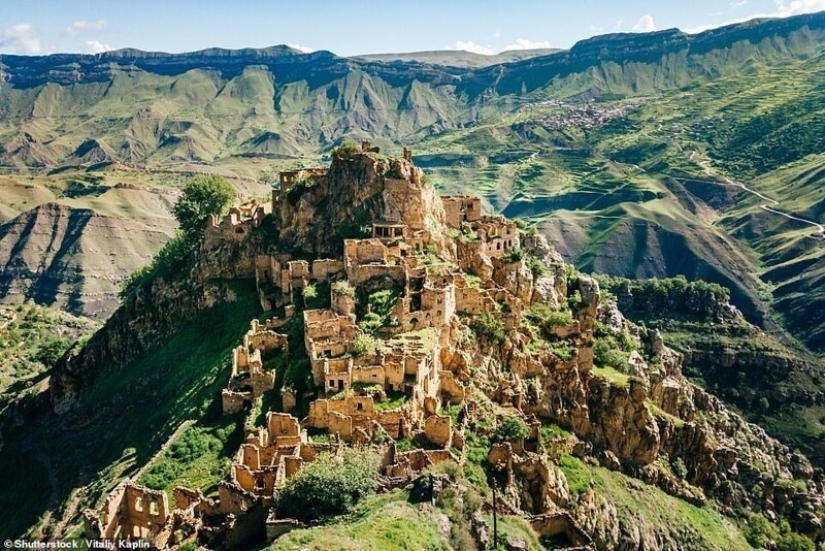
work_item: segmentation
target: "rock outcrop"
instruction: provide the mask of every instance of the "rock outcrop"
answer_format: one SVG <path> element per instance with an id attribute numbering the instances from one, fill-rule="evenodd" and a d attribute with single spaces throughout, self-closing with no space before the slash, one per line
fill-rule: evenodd
<path id="1" fill-rule="evenodd" d="M 285 407 L 309 411 L 302 421 L 284 412 L 268 412 L 265 427 L 249 426 L 220 501 L 249 501 L 249 511 L 271 508 L 277 488 L 322 452 L 339 453 L 347 446 L 372 446 L 381 454 L 386 487 L 404 485 L 429 468 L 445 462 L 470 460 L 471 442 L 482 436 L 493 441 L 483 465 L 501 483 L 503 506 L 509 510 L 537 515 L 535 526 L 600 549 L 676 549 L 691 537 L 643 520 L 628 525 L 607 497 L 591 490 L 574 496 L 557 459 L 570 454 L 628 476 L 631 484 L 650 485 L 699 507 L 712 498 L 730 516 L 747 510 L 790 521 L 795 529 L 818 541 L 825 537 L 822 524 L 823 478 L 806 459 L 733 412 L 682 376 L 682 356 L 667 347 L 660 333 L 630 324 L 591 276 L 574 275 L 540 237 L 523 233 L 503 217 L 483 215 L 478 197 L 439 197 L 408 159 L 388 161 L 365 150 L 335 160 L 329 170 L 311 169 L 305 179 L 291 172 L 274 193 L 271 206 L 252 209 L 248 219 L 233 211 L 223 222 L 210 219 L 201 248 L 189 259 L 184 275 L 152 280 L 139 287 L 92 342 L 62 358 L 51 380 L 52 405 L 59 413 L 71 408 L 78 394 L 104 370 L 119 369 L 175 332 L 175 327 L 217 300 L 232 300 L 230 288 L 218 282 L 228 279 L 255 279 L 262 307 L 279 309 L 266 323 L 255 320 L 233 357 L 232 380 L 224 394 L 226 413 L 241 411 L 269 391 L 281 393 Z M 300 393 L 273 370 L 298 357 L 306 367 L 306 387 Z M 541 425 L 554 423 L 575 433 L 570 438 L 545 441 Z M 428 448 L 399 453 L 396 440 L 427 442 Z M 329 442 L 313 442 L 308 430 L 329 432 Z M 506 417 L 527 428 L 499 432 Z M 284 520 L 269 516 L 270 533 L 280 533 Z M 224 515 L 225 506 L 209 502 L 209 515 Z M 321 306 L 309 306 L 320 288 L 326 293 Z M 443 408 L 461 406 L 456 422 Z M 191 511 L 204 510 L 205 499 Z"/>

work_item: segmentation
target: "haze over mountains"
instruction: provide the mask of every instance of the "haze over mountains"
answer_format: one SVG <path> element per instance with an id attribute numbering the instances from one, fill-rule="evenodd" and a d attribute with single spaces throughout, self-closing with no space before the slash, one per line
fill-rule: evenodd
<path id="1" fill-rule="evenodd" d="M 821 129 L 824 14 L 755 21 L 689 36 L 675 29 L 646 34 L 614 34 L 581 41 L 569 50 L 507 63 L 512 57 L 546 52 L 514 52 L 487 60 L 453 52 L 342 58 L 325 51 L 305 54 L 288 47 L 167 54 L 122 50 L 98 55 L 0 56 L 0 164 L 6 174 L 0 208 L 0 293 L 62 305 L 74 312 L 105 317 L 114 308 L 119 282 L 151 256 L 173 230 L 169 209 L 177 186 L 194 172 L 218 171 L 234 179 L 245 194 L 264 196 L 275 171 L 320 157 L 345 138 L 369 139 L 386 149 L 413 146 L 418 161 L 445 190 L 481 192 L 493 208 L 534 220 L 559 250 L 581 268 L 628 276 L 685 276 L 716 281 L 732 288 L 734 300 L 752 320 L 776 331 L 771 308 L 814 349 L 825 347 L 825 327 L 819 295 L 825 271 L 818 223 L 823 223 Z"/>

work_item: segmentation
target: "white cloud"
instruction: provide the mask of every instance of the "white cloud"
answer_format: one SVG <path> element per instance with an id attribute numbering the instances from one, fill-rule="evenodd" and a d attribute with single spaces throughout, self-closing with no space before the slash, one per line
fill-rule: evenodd
<path id="1" fill-rule="evenodd" d="M 685 30 L 686 33 L 695 34 L 721 27 L 760 18 L 779 18 L 821 11 L 825 11 L 825 0 L 775 0 L 776 11 L 771 13 L 756 13 L 719 23 L 706 24 Z"/>
<path id="2" fill-rule="evenodd" d="M 740 0 L 736 1 L 732 1 L 729 5 L 730 9 L 736 9 L 744 6 L 747 5 L 749 0 Z"/>
<path id="3" fill-rule="evenodd" d="M 503 51 L 518 50 L 543 49 L 552 47 L 550 41 L 535 41 L 524 38 L 517 38 L 514 42 L 501 47 L 494 47 L 490 45 L 484 45 L 471 41 L 456 41 L 454 44 L 445 46 L 444 49 L 449 50 L 461 50 L 481 55 L 494 55 Z"/>
<path id="4" fill-rule="evenodd" d="M 520 50 L 543 49 L 551 48 L 551 45 L 549 41 L 534 41 L 524 38 L 517 38 L 514 44 L 508 44 L 503 49 L 504 51 L 511 50 Z"/>
<path id="5" fill-rule="evenodd" d="M 655 24 L 653 17 L 650 15 L 645 15 L 630 29 L 634 32 L 652 32 L 658 30 Z"/>
<path id="6" fill-rule="evenodd" d="M 97 54 L 112 50 L 112 47 L 97 40 L 86 41 L 86 49 L 87 53 Z"/>
<path id="7" fill-rule="evenodd" d="M 496 40 L 497 39 L 501 37 L 501 34 L 500 30 L 497 29 L 493 34 L 493 36 Z"/>
<path id="8" fill-rule="evenodd" d="M 315 51 L 314 48 L 302 45 L 295 43 L 288 43 L 287 46 L 294 49 L 301 51 L 303 53 L 310 53 L 314 51 Z"/>
<path id="9" fill-rule="evenodd" d="M 49 53 L 52 49 L 43 43 L 38 37 L 34 26 L 27 23 L 21 23 L 8 28 L 0 36 L 0 48 L 9 47 L 16 53 L 30 55 Z"/>
<path id="10" fill-rule="evenodd" d="M 495 50 L 491 46 L 478 44 L 472 41 L 456 41 L 453 46 L 447 46 L 446 49 L 460 50 L 483 55 L 495 55 Z"/>
<path id="11" fill-rule="evenodd" d="M 79 20 L 74 22 L 65 29 L 66 34 L 73 36 L 88 32 L 99 31 L 106 29 L 108 25 L 108 21 L 100 19 L 102 20 L 93 21 Z"/>
<path id="12" fill-rule="evenodd" d="M 777 9 L 778 11 L 777 15 L 781 17 L 821 11 L 825 10 L 825 0 L 776 0 Z"/>
<path id="13" fill-rule="evenodd" d="M 624 26 L 624 21 L 625 20 L 621 19 L 617 21 L 617 22 L 614 26 L 614 30 L 617 31 L 622 30 Z"/>

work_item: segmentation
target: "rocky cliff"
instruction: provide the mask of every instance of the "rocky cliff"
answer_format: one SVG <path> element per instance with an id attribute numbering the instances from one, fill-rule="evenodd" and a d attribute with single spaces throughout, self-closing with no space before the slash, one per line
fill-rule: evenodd
<path id="1" fill-rule="evenodd" d="M 171 206 L 177 195 L 143 188 L 113 187 L 103 194 L 100 202 L 67 199 L 44 203 L 22 213 L 0 225 L 0 298 L 7 302 L 18 303 L 31 300 L 44 305 L 59 307 L 78 315 L 104 319 L 118 307 L 120 285 L 130 273 L 148 263 L 174 231 L 175 223 L 170 214 Z"/>
<path id="2" fill-rule="evenodd" d="M 441 275 L 475 281 L 477 292 L 491 300 L 466 303 L 465 310 L 485 303 L 486 312 L 456 314 L 440 330 L 438 339 L 444 380 L 451 380 L 450 400 L 469 401 L 452 440 L 468 462 L 479 461 L 470 453 L 480 438 L 492 438 L 504 418 L 515 415 L 535 426 L 530 438 L 494 444 L 480 466 L 492 476 L 504 476 L 504 500 L 513 513 L 558 514 L 565 508 L 599 549 L 718 549 L 695 526 L 682 533 L 644 517 L 635 524 L 617 511 L 616 497 L 592 480 L 574 489 L 568 479 L 572 458 L 619 473 L 642 493 L 655 488 L 701 510 L 721 512 L 733 521 L 758 513 L 773 521 L 784 519 L 812 540 L 822 540 L 823 476 L 809 461 L 724 406 L 718 399 L 688 381 L 682 374 L 682 356 L 666 346 L 659 331 L 628 323 L 613 300 L 606 300 L 596 280 L 570 273 L 562 260 L 537 233 L 519 234 L 520 246 L 505 254 L 494 248 L 511 224 L 500 217 L 474 217 L 476 225 L 450 222 L 446 206 L 409 160 L 386 160 L 370 153 L 353 153 L 334 161 L 328 171 L 280 190 L 271 215 L 257 220 L 238 221 L 207 227 L 206 239 L 186 262 L 186 269 L 167 278 L 150 280 L 135 291 L 107 324 L 86 346 L 62 358 L 49 382 L 52 406 L 59 414 L 71 411 L 80 396 L 103 375 L 125 367 L 148 350 L 158 346 L 211 303 L 233 298 L 225 280 L 257 278 L 261 284 L 260 259 L 341 257 L 344 238 L 362 238 L 371 224 L 410 227 L 423 242 L 416 261 L 440 266 Z M 685 310 L 735 318 L 736 312 L 696 298 L 685 303 Z M 555 425 L 573 434 L 547 440 L 535 432 Z M 384 259 L 363 262 L 390 271 L 399 266 Z"/>

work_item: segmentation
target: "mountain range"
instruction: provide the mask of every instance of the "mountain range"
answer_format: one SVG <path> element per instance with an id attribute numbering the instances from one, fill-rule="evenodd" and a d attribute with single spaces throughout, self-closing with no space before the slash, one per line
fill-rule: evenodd
<path id="1" fill-rule="evenodd" d="M 342 57 L 324 51 L 306 54 L 288 46 L 240 50 L 210 49 L 181 55 L 124 49 L 97 55 L 0 56 L 0 294 L 4 347 L 38 334 L 58 344 L 8 355 L 27 359 L 26 369 L 1 370 L 6 391 L 0 401 L 0 448 L 14 469 L 25 468 L 23 457 L 35 456 L 47 471 L 67 435 L 81 434 L 83 445 L 53 465 L 60 476 L 9 523 L 9 535 L 31 527 L 46 512 L 78 522 L 79 503 L 99 503 L 111 483 L 129 468 L 153 461 L 174 427 L 195 420 L 212 432 L 210 481 L 225 457 L 230 422 L 213 417 L 210 404 L 231 350 L 258 310 L 254 293 L 236 282 L 221 291 L 244 306 L 223 305 L 200 318 L 180 288 L 170 291 L 160 277 L 148 304 L 138 295 L 121 305 L 120 289 L 129 274 L 148 263 L 177 230 L 172 208 L 192 175 L 221 174 L 231 182 L 241 197 L 268 200 L 282 170 L 327 165 L 332 150 L 348 140 L 365 140 L 380 149 L 370 157 L 382 162 L 409 146 L 414 162 L 441 193 L 481 195 L 486 212 L 499 212 L 540 233 L 574 270 L 597 273 L 603 291 L 645 335 L 659 332 L 679 354 L 680 371 L 822 467 L 825 463 L 825 185 L 825 12 L 782 19 L 755 20 L 693 35 L 674 29 L 642 34 L 610 34 L 581 41 L 568 50 L 512 52 L 487 57 L 460 51 Z M 44 314 L 26 301 L 109 322 L 80 354 L 87 376 L 67 354 L 56 377 L 44 360 L 98 325 Z M 92 422 L 78 413 L 53 424 L 45 389 L 50 384 L 73 398 L 82 381 L 88 388 L 78 395 L 84 412 L 95 411 Z M 148 420 L 135 414 L 148 392 L 154 405 L 149 440 L 135 449 Z M 112 432 L 115 417 L 120 424 L 97 462 L 88 463 L 103 430 Z M 193 325 L 165 318 L 165 308 L 196 319 Z M 575 461 L 567 477 L 590 469 Z M 198 390 L 181 397 L 181 381 Z M 32 418 L 32 436 L 17 430 Z M 203 348 L 207 330 L 220 336 Z M 152 391 L 167 370 L 174 375 Z M 14 497 L 29 491 L 17 484 Z"/>
<path id="2" fill-rule="evenodd" d="M 823 205 L 820 193 L 822 39 L 825 15 L 816 14 L 778 20 L 758 20 L 690 36 L 675 29 L 646 34 L 612 34 L 585 40 L 564 51 L 481 67 L 463 67 L 441 54 L 342 58 L 325 51 L 305 54 L 288 47 L 167 54 L 122 50 L 98 55 L 0 56 L 0 162 L 6 175 L 0 209 L 0 269 L 4 275 L 1 293 L 63 305 L 76 313 L 103 317 L 113 310 L 118 283 L 156 251 L 174 228 L 168 211 L 177 186 L 192 173 L 216 171 L 235 179 L 244 194 L 264 196 L 276 170 L 317 159 L 345 138 L 368 139 L 383 147 L 414 146 L 417 159 L 444 189 L 481 191 L 493 209 L 535 220 L 558 248 L 581 268 L 628 276 L 684 276 L 712 280 L 732 287 L 734 302 L 763 327 L 778 331 L 771 308 L 815 350 L 825 345 L 825 327 L 816 302 L 824 267 L 819 254 Z M 89 236 L 112 261 L 96 267 L 83 236 Z M 127 231 L 132 244 L 125 246 L 117 230 Z"/>

